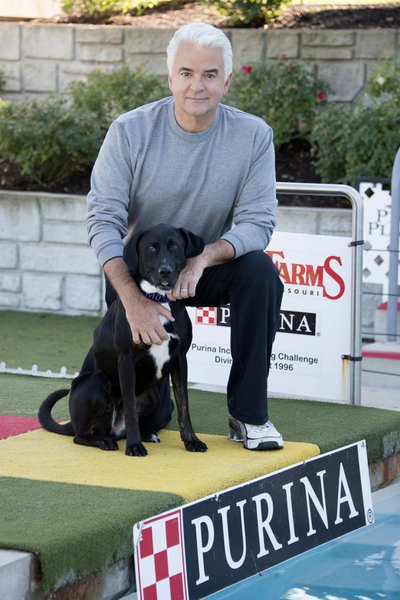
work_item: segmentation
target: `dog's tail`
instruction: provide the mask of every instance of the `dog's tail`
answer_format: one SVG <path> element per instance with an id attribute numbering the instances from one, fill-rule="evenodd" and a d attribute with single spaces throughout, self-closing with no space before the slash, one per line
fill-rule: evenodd
<path id="1" fill-rule="evenodd" d="M 38 414 L 38 419 L 44 429 L 54 433 L 65 435 L 74 436 L 75 432 L 71 422 L 61 424 L 54 420 L 51 414 L 52 409 L 57 402 L 68 394 L 70 390 L 68 389 L 61 389 L 50 394 L 43 402 L 40 407 Z"/>

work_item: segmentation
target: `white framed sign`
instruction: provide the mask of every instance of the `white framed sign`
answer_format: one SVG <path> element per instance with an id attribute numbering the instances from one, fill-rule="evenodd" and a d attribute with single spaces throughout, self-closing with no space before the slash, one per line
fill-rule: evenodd
<path id="1" fill-rule="evenodd" d="M 351 309 L 351 238 L 275 232 L 266 251 L 271 257 L 278 269 L 285 288 L 278 330 L 273 348 L 269 381 L 269 394 L 277 393 L 305 397 L 348 401 L 349 373 L 341 356 L 350 355 Z M 193 326 L 193 341 L 188 355 L 189 371 L 189 381 L 196 383 L 227 386 L 231 361 L 230 348 L 230 317 L 229 306 L 188 308 Z"/>

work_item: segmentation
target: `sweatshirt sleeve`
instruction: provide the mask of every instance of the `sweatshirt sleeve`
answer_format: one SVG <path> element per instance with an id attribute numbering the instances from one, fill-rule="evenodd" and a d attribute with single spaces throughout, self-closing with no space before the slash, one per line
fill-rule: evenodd
<path id="1" fill-rule="evenodd" d="M 116 121 L 111 124 L 93 168 L 91 179 L 91 188 L 87 198 L 87 227 L 89 242 L 98 257 L 99 262 L 103 265 L 109 260 L 123 255 L 123 238 L 127 235 L 129 198 L 133 175 L 130 159 L 131 151 L 124 130 L 120 122 Z"/>
<path id="2" fill-rule="evenodd" d="M 221 237 L 233 245 L 236 257 L 255 250 L 265 250 L 272 236 L 277 220 L 275 214 L 277 204 L 276 193 L 275 160 L 272 129 L 262 121 L 258 134 L 255 138 L 251 160 L 246 179 L 234 207 L 233 218 L 234 227 Z"/>

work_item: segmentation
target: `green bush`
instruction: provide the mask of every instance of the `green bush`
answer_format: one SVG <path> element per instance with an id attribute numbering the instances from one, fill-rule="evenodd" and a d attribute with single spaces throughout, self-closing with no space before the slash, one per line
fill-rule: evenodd
<path id="1" fill-rule="evenodd" d="M 323 181 L 354 184 L 357 177 L 390 178 L 394 161 L 400 142 L 400 68 L 385 63 L 371 75 L 367 89 L 366 102 L 357 102 L 351 105 L 327 105 L 316 118 L 312 134 L 316 159 L 316 170 Z"/>
<path id="2" fill-rule="evenodd" d="M 105 133 L 112 121 L 120 114 L 147 103 L 160 99 L 169 93 L 167 85 L 161 78 L 155 75 L 145 73 L 140 66 L 134 72 L 127 66 L 123 66 L 117 70 L 107 73 L 97 70 L 88 75 L 87 80 L 73 82 L 68 89 L 72 99 L 72 103 L 75 108 L 85 114 L 92 123 L 93 127 L 97 127 Z"/>
<path id="3" fill-rule="evenodd" d="M 308 139 L 312 129 L 317 110 L 327 99 L 327 84 L 318 79 L 315 74 L 300 63 L 284 60 L 280 60 L 267 65 L 263 64 L 243 65 L 241 72 L 235 75 L 233 81 L 231 89 L 226 99 L 227 103 L 261 117 L 270 124 L 274 131 L 274 139 L 276 148 L 296 138 Z"/>
<path id="4" fill-rule="evenodd" d="M 147 8 L 153 8 L 164 0 L 63 0 L 62 5 L 62 9 L 68 14 L 90 17 L 96 19 L 106 18 L 109 16 L 117 14 L 124 14 L 128 12 L 139 15 Z"/>
<path id="5" fill-rule="evenodd" d="M 129 13 L 137 15 L 163 4 L 171 5 L 171 0 L 63 0 L 62 5 L 62 9 L 68 14 L 77 15 L 94 19 L 104 19 L 112 15 Z M 216 7 L 221 14 L 229 17 L 232 24 L 242 26 L 261 26 L 269 19 L 279 14 L 281 6 L 291 0 L 210 0 L 210 3 Z M 174 7 L 185 4 L 185 0 L 173 0 Z"/>
<path id="6" fill-rule="evenodd" d="M 65 101 L 57 97 L 52 97 L 47 100 L 38 102 L 34 101 L 23 105 L 4 102 L 0 104 L 0 155 L 3 159 L 16 164 L 19 168 L 22 174 L 27 176 L 33 183 L 46 184 L 56 181 L 60 182 L 77 173 L 86 171 L 95 159 L 101 141 L 96 130 L 90 130 L 85 121 L 85 116 L 72 107 L 67 107 Z"/>
<path id="7" fill-rule="evenodd" d="M 354 111 L 353 120 L 349 127 L 352 133 L 347 136 L 347 143 L 346 160 L 347 164 L 346 175 L 346 182 L 353 183 L 357 177 L 390 178 L 394 161 L 400 142 L 400 111 L 390 102 L 383 102 L 364 107 L 357 106 Z"/>
<path id="8" fill-rule="evenodd" d="M 71 96 L 69 101 L 55 96 L 43 101 L 36 101 L 25 104 L 15 104 L 3 101 L 0 105 L 0 157 L 17 165 L 20 171 L 34 183 L 44 185 L 55 182 L 59 183 L 78 173 L 89 171 L 95 160 L 106 131 L 114 118 L 123 112 L 164 96 L 167 92 L 167 86 L 157 76 L 145 74 L 140 68 L 133 72 L 126 66 L 111 73 L 93 72 L 84 82 L 74 82 L 70 87 Z"/>
<path id="9" fill-rule="evenodd" d="M 62 5 L 62 10 L 68 14 L 77 13 L 92 16 L 108 14 L 119 11 L 115 8 L 119 3 L 118 1 L 110 0 L 63 0 Z"/>
<path id="10" fill-rule="evenodd" d="M 320 175 L 322 180 L 326 182 L 344 182 L 346 171 L 346 141 L 348 130 L 351 126 L 352 116 L 353 112 L 350 106 L 329 103 L 319 113 L 315 118 L 314 125 L 311 137 L 314 143 L 314 153 L 316 157 L 316 171 Z"/>
<path id="11" fill-rule="evenodd" d="M 261 26 L 269 19 L 279 14 L 281 6 L 289 2 L 291 0 L 212 0 L 212 4 L 216 7 L 221 14 L 229 17 L 233 25 L 248 26 Z"/>
<path id="12" fill-rule="evenodd" d="M 3 90 L 4 92 L 6 81 L 5 76 L 3 72 L 1 70 L 0 72 L 0 94 Z"/>
<path id="13" fill-rule="evenodd" d="M 400 64 L 388 61 L 386 61 L 374 70 L 369 79 L 367 90 L 368 95 L 379 100 L 389 100 L 398 106 L 400 103 Z"/>

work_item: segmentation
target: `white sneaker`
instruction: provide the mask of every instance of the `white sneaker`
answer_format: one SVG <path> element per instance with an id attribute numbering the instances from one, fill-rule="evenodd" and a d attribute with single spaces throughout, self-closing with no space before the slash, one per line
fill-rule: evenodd
<path id="1" fill-rule="evenodd" d="M 229 440 L 236 442 L 242 442 L 245 448 L 252 450 L 279 449 L 283 447 L 283 439 L 281 435 L 270 421 L 268 421 L 263 425 L 253 425 L 244 423 L 236 419 L 229 415 Z"/>

